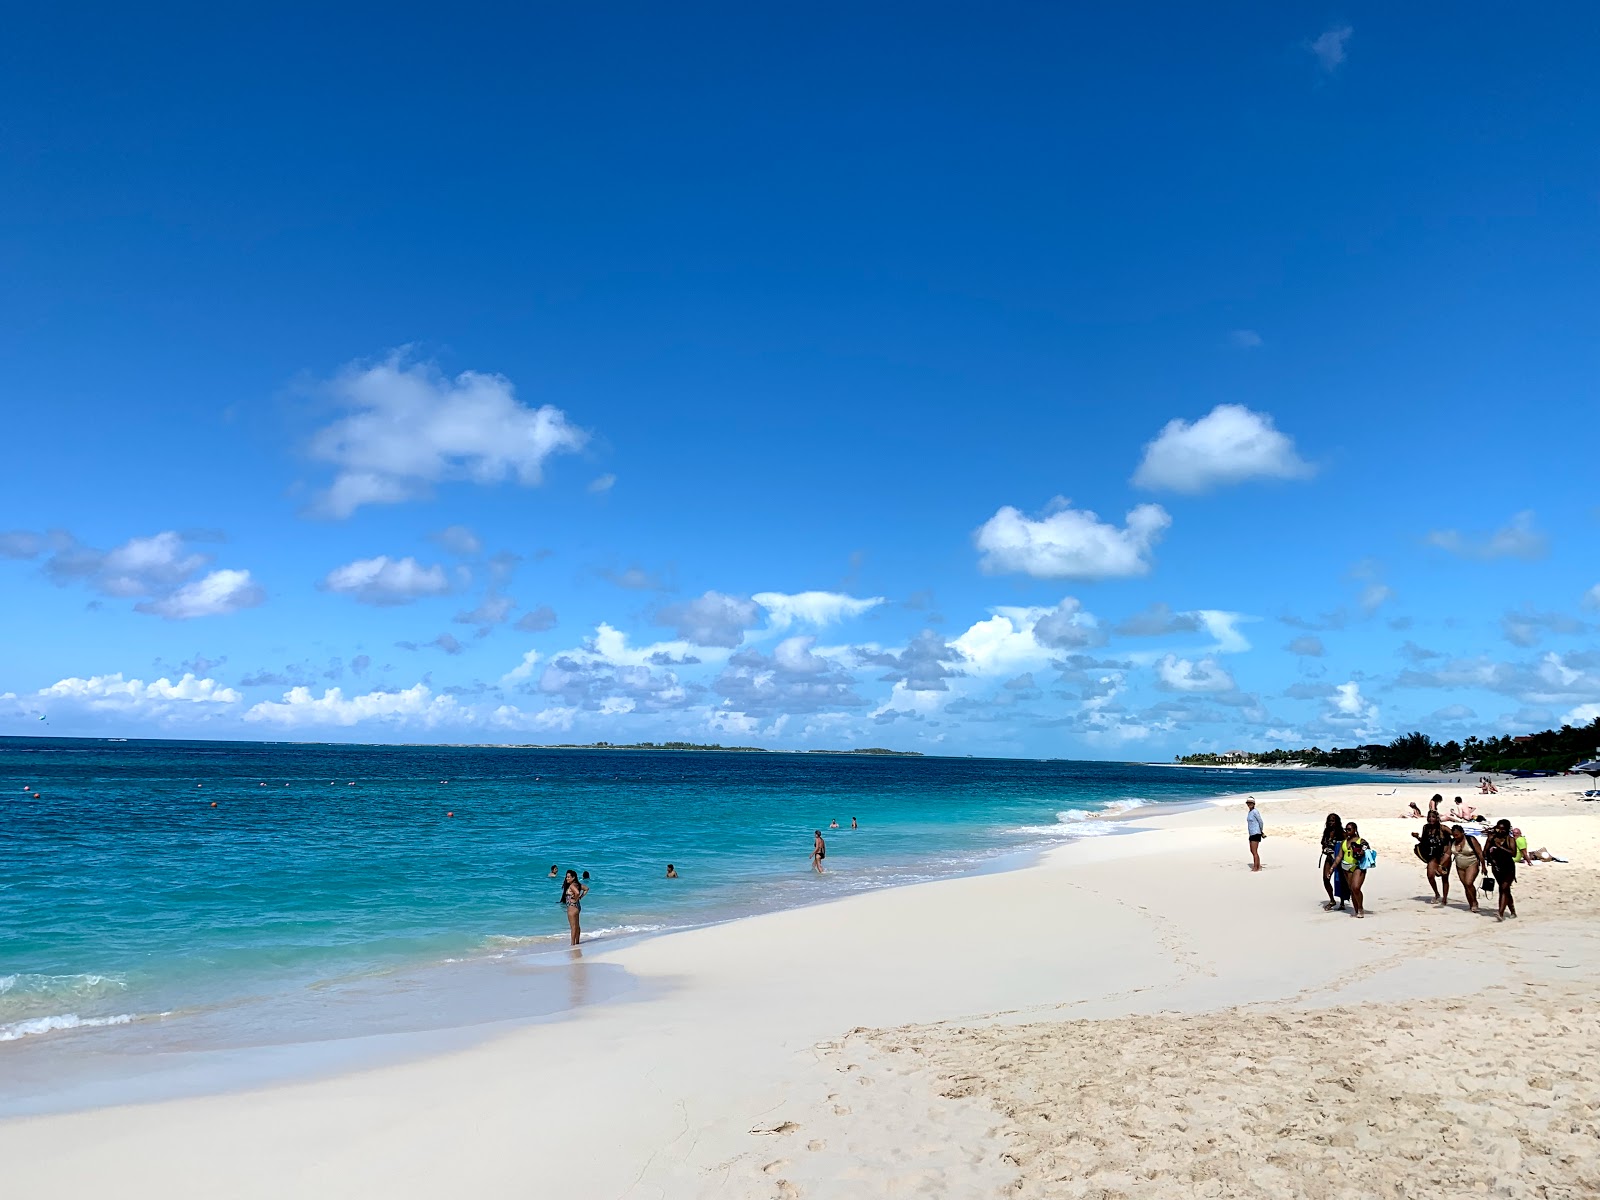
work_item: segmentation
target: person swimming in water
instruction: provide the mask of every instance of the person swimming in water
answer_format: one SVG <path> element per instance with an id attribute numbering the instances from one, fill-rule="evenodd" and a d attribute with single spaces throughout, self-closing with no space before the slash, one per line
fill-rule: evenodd
<path id="1" fill-rule="evenodd" d="M 674 879 L 679 878 L 674 865 L 670 863 L 668 863 L 666 869 L 665 877 L 669 879 Z"/>
<path id="2" fill-rule="evenodd" d="M 831 821 L 830 825 L 830 829 L 838 829 L 839 825 L 836 819 Z"/>
<path id="3" fill-rule="evenodd" d="M 819 874 L 824 873 L 823 862 L 826 856 L 826 845 L 821 830 L 814 831 L 814 846 L 811 858 L 812 869 Z"/>
<path id="4" fill-rule="evenodd" d="M 581 902 L 588 889 L 579 879 L 576 872 L 569 869 L 565 875 L 562 886 L 560 902 L 565 909 L 569 923 L 571 942 L 571 946 L 578 946 L 581 935 L 580 922 Z"/>
<path id="5" fill-rule="evenodd" d="M 550 869 L 548 878 L 555 878 L 559 877 L 559 872 L 558 865 L 553 864 Z"/>
<path id="6" fill-rule="evenodd" d="M 857 819 L 852 815 L 851 820 L 850 829 L 859 829 Z"/>

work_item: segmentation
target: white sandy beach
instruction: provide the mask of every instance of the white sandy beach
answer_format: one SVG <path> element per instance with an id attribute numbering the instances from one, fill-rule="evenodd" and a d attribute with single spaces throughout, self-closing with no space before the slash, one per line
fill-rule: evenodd
<path id="1" fill-rule="evenodd" d="M 1571 862 L 1521 867 L 1515 921 L 1469 914 L 1453 889 L 1451 909 L 1433 906 L 1400 809 L 1440 788 L 1362 783 L 1262 795 L 1264 871 L 1250 873 L 1240 803 L 1134 819 L 1131 835 L 1084 838 L 1026 869 L 895 889 L 584 954 L 621 967 L 660 989 L 646 1000 L 600 1005 L 448 1054 L 314 1082 L 0 1123 L 0 1153 L 9 1193 L 38 1197 L 272 1197 L 603 1196 L 607 1197 L 982 1196 L 1597 1196 L 1600 1188 L 1600 804 L 1577 801 L 1577 781 L 1553 778 L 1467 798 Z M 1382 856 L 1367 881 L 1367 920 L 1322 911 L 1315 837 L 1329 808 L 1359 822 Z"/>

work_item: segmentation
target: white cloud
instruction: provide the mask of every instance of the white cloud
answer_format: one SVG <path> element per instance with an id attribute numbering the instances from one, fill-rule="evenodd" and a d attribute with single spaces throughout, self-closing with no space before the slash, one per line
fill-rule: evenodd
<path id="1" fill-rule="evenodd" d="M 1257 331 L 1249 329 L 1236 329 L 1230 335 L 1230 339 L 1235 346 L 1244 349 L 1260 348 L 1263 344 L 1263 339 Z"/>
<path id="2" fill-rule="evenodd" d="M 614 487 L 617 477 L 613 474 L 608 473 L 600 476 L 591 481 L 587 487 L 587 491 L 592 494 L 603 494 L 608 492 Z"/>
<path id="3" fill-rule="evenodd" d="M 142 602 L 135 606 L 138 611 L 177 620 L 228 614 L 259 605 L 265 601 L 265 591 L 254 583 L 248 570 L 221 569 L 180 587 L 175 591 L 158 599 Z"/>
<path id="4" fill-rule="evenodd" d="M 419 683 L 407 689 L 395 691 L 377 690 L 347 697 L 339 687 L 326 688 L 321 697 L 315 697 L 308 687 L 295 687 L 285 692 L 281 700 L 259 702 L 244 713 L 245 720 L 289 728 L 340 726 L 346 727 L 371 721 L 405 724 L 429 728 L 443 724 L 458 724 L 470 719 L 470 711 L 462 708 L 450 695 L 434 695 L 425 684 Z"/>
<path id="5" fill-rule="evenodd" d="M 1600 717 L 1600 703 L 1589 703 L 1575 707 L 1563 715 L 1560 720 L 1560 724 L 1569 725 L 1580 728 L 1591 723 Z"/>
<path id="6" fill-rule="evenodd" d="M 504 684 L 516 683 L 531 676 L 536 666 L 541 660 L 540 652 L 536 650 L 528 650 L 524 655 L 521 662 L 514 668 L 502 676 L 500 682 Z"/>
<path id="7" fill-rule="evenodd" d="M 425 496 L 439 482 L 462 480 L 487 485 L 513 478 L 524 487 L 541 483 L 545 461 L 554 454 L 579 450 L 588 437 L 554 406 L 531 408 L 517 401 L 512 383 L 503 376 L 469 371 L 449 379 L 432 364 L 410 364 L 399 351 L 379 365 L 350 365 L 331 382 L 328 390 L 349 413 L 313 436 L 310 455 L 336 467 L 336 476 L 315 507 L 320 514 L 343 519 L 364 505 L 396 503 Z"/>
<path id="8" fill-rule="evenodd" d="M 1584 608 L 1594 610 L 1600 610 L 1600 584 L 1596 584 L 1587 591 L 1583 597 L 1582 604 Z"/>
<path id="9" fill-rule="evenodd" d="M 1330 706 L 1321 719 L 1323 728 L 1341 735 L 1362 739 L 1375 737 L 1381 730 L 1379 706 L 1361 695 L 1359 684 L 1354 681 L 1348 681 L 1335 687 Z"/>
<path id="10" fill-rule="evenodd" d="M 1213 658 L 1204 658 L 1194 661 L 1167 654 L 1155 664 L 1158 686 L 1161 690 L 1183 692 L 1221 692 L 1234 690 L 1236 685 L 1232 675 Z"/>
<path id="11" fill-rule="evenodd" d="M 453 619 L 455 623 L 479 626 L 481 632 L 508 620 L 516 605 L 516 601 L 510 597 L 490 591 L 474 609 L 458 612 Z"/>
<path id="12" fill-rule="evenodd" d="M 1530 510 L 1516 513 L 1504 527 L 1485 535 L 1465 535 L 1455 529 L 1436 530 L 1429 533 L 1425 539 L 1428 544 L 1460 557 L 1481 560 L 1509 558 L 1531 561 L 1543 558 L 1548 553 L 1548 538 L 1534 527 L 1534 514 Z"/>
<path id="13" fill-rule="evenodd" d="M 321 585 L 327 590 L 351 596 L 359 602 L 372 605 L 389 606 L 409 603 L 421 597 L 445 594 L 450 590 L 449 581 L 441 565 L 423 566 L 413 557 L 394 559 L 381 555 L 373 558 L 355 561 L 330 571 Z"/>
<path id="14" fill-rule="evenodd" d="M 1292 440 L 1276 429 L 1270 415 L 1233 404 L 1222 404 L 1192 424 L 1179 418 L 1168 422 L 1157 437 L 1146 446 L 1144 456 L 1131 481 L 1137 486 L 1192 494 L 1253 479 L 1302 479 L 1314 474 L 1314 468 L 1299 457 Z"/>
<path id="15" fill-rule="evenodd" d="M 1143 504 L 1130 511 L 1123 529 L 1100 521 L 1095 512 L 1071 509 L 1066 500 L 1058 497 L 1039 519 L 1030 519 L 1014 507 L 1004 506 L 976 532 L 973 539 L 980 552 L 980 567 L 987 573 L 1019 572 L 1038 578 L 1096 579 L 1145 575 L 1150 570 L 1150 551 L 1172 520 L 1160 505 Z"/>
<path id="16" fill-rule="evenodd" d="M 663 608 L 658 615 L 659 622 L 674 628 L 679 637 L 697 646 L 733 648 L 738 646 L 744 637 L 745 631 L 757 624 L 758 606 L 751 600 L 714 591 L 708 591 L 698 598 Z"/>
<path id="17" fill-rule="evenodd" d="M 1197 610 L 1191 614 L 1197 618 L 1215 642 L 1209 649 L 1211 653 L 1241 653 L 1251 649 L 1251 644 L 1237 628 L 1240 623 L 1255 622 L 1258 618 L 1239 613 L 1220 610 Z"/>
<path id="18" fill-rule="evenodd" d="M 120 672 L 115 674 L 63 679 L 37 692 L 38 700 L 45 702 L 63 701 L 94 711 L 109 711 L 157 717 L 179 705 L 226 705 L 239 702 L 240 694 L 210 678 L 199 678 L 192 674 L 185 674 L 176 682 L 164 677 L 147 684 L 139 679 L 126 679 Z"/>
<path id="19" fill-rule="evenodd" d="M 771 628 L 781 630 L 800 624 L 822 627 L 857 617 L 885 602 L 885 597 L 856 598 L 845 594 L 820 591 L 809 591 L 793 594 L 770 592 L 757 593 L 751 598 L 768 612 L 768 621 Z"/>
<path id="20" fill-rule="evenodd" d="M 1354 31 L 1350 25 L 1341 25 L 1329 28 L 1306 44 L 1307 48 L 1315 58 L 1323 71 L 1331 74 L 1346 60 L 1346 44 Z"/>
<path id="21" fill-rule="evenodd" d="M 1032 638 L 1041 646 L 1057 649 L 1073 649 L 1102 644 L 1106 639 L 1106 634 L 1093 614 L 1086 611 L 1075 597 L 1068 596 L 1063 598 L 1054 609 L 1046 610 L 1033 621 Z"/>

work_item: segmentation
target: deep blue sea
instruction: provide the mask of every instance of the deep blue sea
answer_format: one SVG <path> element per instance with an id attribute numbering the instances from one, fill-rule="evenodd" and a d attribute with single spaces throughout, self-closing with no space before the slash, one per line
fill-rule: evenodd
<path id="1" fill-rule="evenodd" d="M 1349 780 L 1310 772 L 1190 771 L 1123 763 L 834 755 L 0 738 L 0 1041 L 93 1037 L 110 1028 L 270 1011 L 281 1026 L 304 1029 L 332 997 L 367 996 L 369 1022 L 389 980 L 468 978 L 486 962 L 564 953 L 565 924 L 550 866 L 590 871 L 592 889 L 584 905 L 585 939 L 599 942 L 816 902 L 852 892 L 968 872 L 1004 856 L 1117 829 L 1082 817 L 1106 808 Z M 808 870 L 813 829 L 828 838 L 827 874 Z M 512 992 L 485 1019 L 503 1017 L 527 1000 Z M 682 878 L 663 878 L 670 861 Z"/>

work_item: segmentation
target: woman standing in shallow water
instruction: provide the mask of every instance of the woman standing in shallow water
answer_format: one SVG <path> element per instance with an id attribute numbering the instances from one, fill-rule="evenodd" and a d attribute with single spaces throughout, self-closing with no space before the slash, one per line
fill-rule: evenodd
<path id="1" fill-rule="evenodd" d="M 563 880 L 560 903 L 564 906 L 569 923 L 572 947 L 579 944 L 581 934 L 580 925 L 581 901 L 587 890 L 574 870 L 568 869 Z"/>

